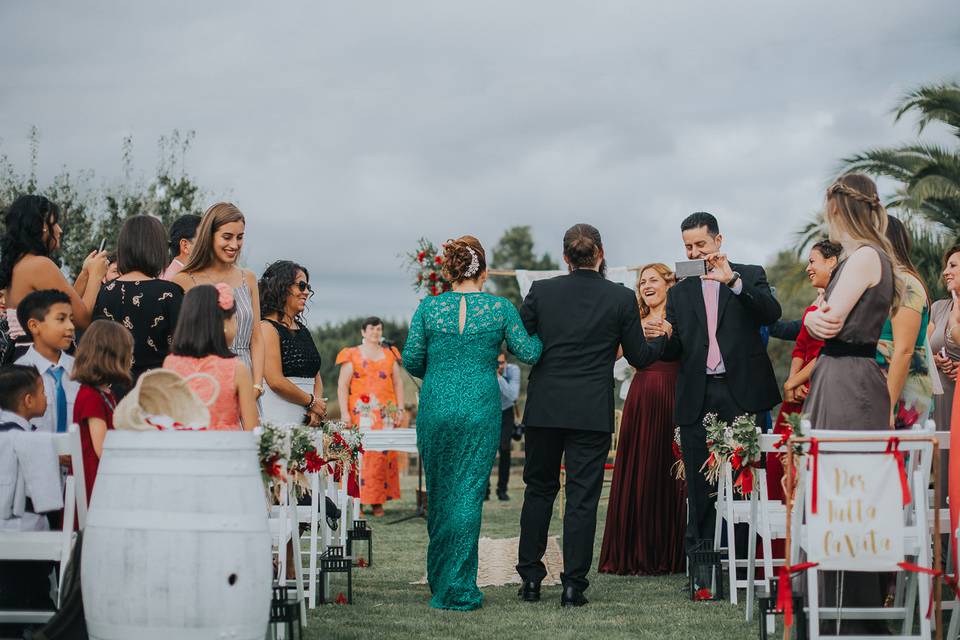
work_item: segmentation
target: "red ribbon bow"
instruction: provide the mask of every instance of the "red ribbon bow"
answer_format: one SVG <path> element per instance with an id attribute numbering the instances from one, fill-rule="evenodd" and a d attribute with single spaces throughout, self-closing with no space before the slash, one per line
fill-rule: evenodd
<path id="1" fill-rule="evenodd" d="M 780 567 L 780 573 L 778 579 L 777 607 L 775 611 L 784 613 L 784 622 L 786 627 L 792 626 L 793 620 L 793 599 L 791 574 L 801 572 L 816 566 L 819 563 L 813 562 L 807 562 L 794 565 L 785 565 Z"/>
<path id="2" fill-rule="evenodd" d="M 902 492 L 902 498 L 904 507 L 911 502 L 911 495 L 905 467 L 904 453 L 899 450 L 900 439 L 897 437 L 893 437 L 888 440 L 886 453 L 894 456 L 897 462 Z"/>
<path id="3" fill-rule="evenodd" d="M 936 570 L 911 563 L 905 562 L 899 562 L 898 565 L 902 570 L 934 576 L 934 578 L 943 577 L 945 582 L 954 592 L 960 599 L 960 584 L 956 576 L 946 574 L 941 570 Z M 930 589 L 928 609 L 926 613 L 926 618 L 929 619 L 932 614 L 934 603 L 934 590 Z"/>

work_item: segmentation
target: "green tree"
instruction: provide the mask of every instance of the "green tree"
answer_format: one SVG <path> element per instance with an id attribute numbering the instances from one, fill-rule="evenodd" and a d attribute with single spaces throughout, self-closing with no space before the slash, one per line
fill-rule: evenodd
<path id="1" fill-rule="evenodd" d="M 105 239 L 107 248 L 114 249 L 119 229 L 125 219 L 133 215 L 148 214 L 156 216 L 168 227 L 177 216 L 189 213 L 202 214 L 202 191 L 185 170 L 185 157 L 195 136 L 193 131 L 182 134 L 177 130 L 159 139 L 159 160 L 155 176 L 146 182 L 134 178 L 132 137 L 124 137 L 121 144 L 123 166 L 122 179 L 116 183 L 98 188 L 93 187 L 94 173 L 90 170 L 70 171 L 65 167 L 47 184 L 41 186 L 37 177 L 40 145 L 40 131 L 34 126 L 29 133 L 30 151 L 29 165 L 25 173 L 18 172 L 6 154 L 0 154 L 0 210 L 5 209 L 18 195 L 37 193 L 47 196 L 61 208 L 63 235 L 60 252 L 61 262 L 71 274 L 79 273 L 84 258 Z"/>
<path id="2" fill-rule="evenodd" d="M 506 270 L 520 269 L 539 270 L 553 270 L 559 268 L 558 264 L 547 252 L 538 257 L 534 252 L 534 244 L 530 226 L 524 225 L 507 228 L 493 250 L 492 268 Z M 496 293 L 509 299 L 518 307 L 521 303 L 519 287 L 514 278 L 498 278 L 494 283 Z"/>
<path id="3" fill-rule="evenodd" d="M 919 213 L 932 222 L 954 231 L 960 227 L 960 146 L 947 147 L 919 140 L 913 143 L 898 146 L 869 149 L 842 161 L 841 173 L 858 171 L 879 177 L 891 178 L 903 184 L 897 196 L 887 204 L 892 208 L 902 208 Z M 932 123 L 942 123 L 956 138 L 960 138 L 960 85 L 953 82 L 919 87 L 905 96 L 895 110 L 894 121 L 898 121 L 908 113 L 918 113 L 917 132 L 919 136 Z"/>

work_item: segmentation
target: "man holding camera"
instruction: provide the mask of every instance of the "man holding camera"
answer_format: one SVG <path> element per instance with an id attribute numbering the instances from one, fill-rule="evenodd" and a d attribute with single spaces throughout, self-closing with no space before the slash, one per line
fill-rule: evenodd
<path id="1" fill-rule="evenodd" d="M 687 217 L 680 226 L 688 259 L 700 264 L 678 263 L 678 280 L 690 267 L 697 266 L 700 274 L 685 277 L 669 290 L 665 315 L 672 335 L 664 351 L 663 360 L 680 360 L 674 419 L 680 428 L 681 446 L 686 475 L 689 510 L 685 541 L 688 552 L 698 540 L 713 537 L 715 517 L 715 489 L 709 485 L 701 469 L 708 456 L 704 418 L 710 412 L 728 423 L 740 415 L 768 411 L 781 400 L 772 365 L 761 340 L 761 327 L 779 320 L 781 309 L 767 283 L 762 266 L 731 263 L 721 249 L 723 240 L 716 218 L 709 213 L 699 212 Z M 644 323 L 644 330 L 654 335 L 665 326 L 655 320 Z"/>
<path id="2" fill-rule="evenodd" d="M 499 501 L 509 501 L 508 489 L 511 461 L 511 440 L 520 438 L 515 436 L 515 405 L 519 397 L 521 380 L 521 371 L 518 365 L 507 362 L 506 350 L 502 350 L 498 357 L 497 378 L 500 390 L 502 417 L 499 447 L 498 479 L 496 494 Z M 488 478 L 485 501 L 490 499 L 490 483 Z"/>

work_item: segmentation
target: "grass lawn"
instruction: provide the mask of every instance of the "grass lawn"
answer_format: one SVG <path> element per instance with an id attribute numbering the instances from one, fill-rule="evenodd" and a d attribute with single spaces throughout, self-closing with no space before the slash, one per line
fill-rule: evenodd
<path id="1" fill-rule="evenodd" d="M 374 566 L 354 570 L 354 606 L 326 605 L 309 611 L 305 638 L 318 640 L 330 638 L 347 639 L 411 638 L 422 639 L 525 638 L 576 639 L 589 638 L 618 639 L 622 638 L 679 639 L 752 638 L 757 636 L 756 623 L 745 623 L 743 606 L 735 607 L 726 602 L 694 603 L 679 589 L 687 583 L 683 575 L 660 577 L 632 577 L 600 575 L 595 572 L 606 511 L 606 500 L 601 502 L 593 570 L 589 576 L 591 585 L 586 594 L 591 604 L 579 609 L 560 609 L 559 602 L 561 586 L 544 587 L 540 604 L 523 603 L 517 599 L 517 586 L 483 588 L 486 600 L 482 609 L 472 612 L 439 611 L 428 607 L 429 587 L 409 584 L 424 575 L 427 536 L 425 521 L 418 519 L 387 527 L 386 522 L 413 512 L 414 478 L 403 477 L 403 501 L 388 504 L 386 518 L 370 520 L 374 533 Z M 519 535 L 519 516 L 522 499 L 522 482 L 515 467 L 508 502 L 490 501 L 485 504 L 482 535 L 495 538 L 512 537 Z M 560 534 L 560 522 L 555 513 L 550 533 Z"/>

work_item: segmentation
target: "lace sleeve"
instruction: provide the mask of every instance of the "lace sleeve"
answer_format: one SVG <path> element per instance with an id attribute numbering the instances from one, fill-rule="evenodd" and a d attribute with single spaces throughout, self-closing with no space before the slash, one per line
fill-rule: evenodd
<path id="1" fill-rule="evenodd" d="M 542 350 L 542 342 L 538 336 L 532 336 L 527 333 L 519 313 L 513 305 L 508 303 L 504 306 L 506 308 L 504 333 L 508 348 L 518 359 L 527 364 L 534 364 L 539 360 Z"/>
<path id="2" fill-rule="evenodd" d="M 413 315 L 402 354 L 404 368 L 412 375 L 419 378 L 423 378 L 426 368 L 426 338 L 423 323 L 422 313 L 423 305 L 421 304 Z"/>

